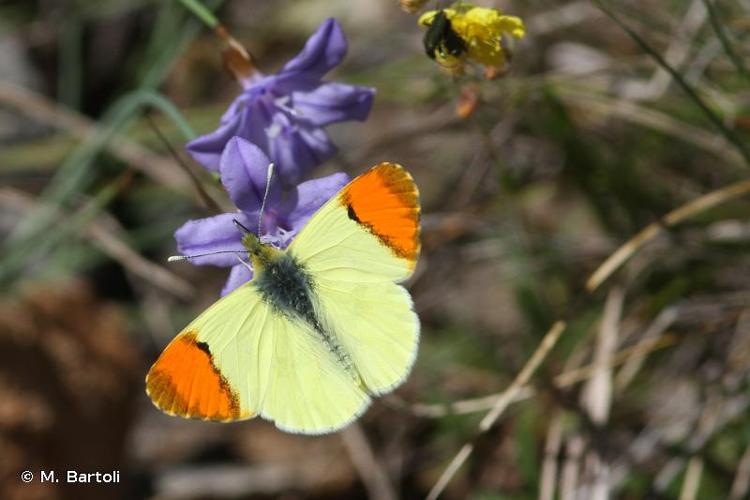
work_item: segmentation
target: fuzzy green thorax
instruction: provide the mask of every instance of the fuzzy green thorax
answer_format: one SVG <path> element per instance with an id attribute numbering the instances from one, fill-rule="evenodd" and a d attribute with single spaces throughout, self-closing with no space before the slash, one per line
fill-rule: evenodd
<path id="1" fill-rule="evenodd" d="M 242 242 L 247 250 L 251 260 L 255 274 L 261 274 L 268 266 L 277 261 L 284 255 L 283 251 L 277 249 L 270 245 L 263 244 L 258 237 L 258 236 L 252 233 L 246 233 L 242 238 Z"/>

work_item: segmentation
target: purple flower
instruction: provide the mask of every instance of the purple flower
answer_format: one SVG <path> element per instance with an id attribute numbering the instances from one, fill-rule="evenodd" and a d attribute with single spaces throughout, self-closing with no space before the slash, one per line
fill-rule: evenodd
<path id="1" fill-rule="evenodd" d="M 238 255 L 244 258 L 248 255 L 241 242 L 242 235 L 234 225 L 235 219 L 256 234 L 260 234 L 264 243 L 269 243 L 279 248 L 285 248 L 314 212 L 349 181 L 347 174 L 339 173 L 307 181 L 284 191 L 277 176 L 272 177 L 264 210 L 261 232 L 258 233 L 258 218 L 266 187 L 269 158 L 257 147 L 239 136 L 229 140 L 219 162 L 221 180 L 230 197 L 240 211 L 233 213 L 226 213 L 207 218 L 189 221 L 177 230 L 175 235 L 180 253 L 184 255 L 192 255 L 216 252 L 233 252 L 190 258 L 193 264 L 232 267 L 229 278 L 222 291 L 222 297 L 252 278 L 252 271 L 238 260 Z"/>
<path id="2" fill-rule="evenodd" d="M 308 40 L 303 50 L 274 75 L 256 74 L 242 82 L 244 89 L 226 111 L 217 130 L 188 143 L 187 148 L 193 157 L 208 169 L 215 172 L 220 170 L 220 159 L 225 146 L 232 137 L 239 136 L 255 144 L 269 156 L 276 166 L 283 185 L 287 186 L 295 184 L 308 172 L 331 156 L 336 151 L 323 127 L 332 123 L 351 120 L 365 121 L 369 113 L 375 89 L 332 82 L 322 82 L 321 78 L 342 61 L 347 49 L 347 43 L 340 26 L 336 20 L 328 18 Z"/>

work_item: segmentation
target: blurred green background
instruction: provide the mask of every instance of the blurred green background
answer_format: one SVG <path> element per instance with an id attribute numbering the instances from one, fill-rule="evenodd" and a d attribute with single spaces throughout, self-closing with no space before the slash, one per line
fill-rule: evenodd
<path id="1" fill-rule="evenodd" d="M 475 451 L 442 493 L 446 499 L 747 498 L 750 485 L 750 358 L 750 188 L 743 183 L 750 169 L 749 3 L 745 0 L 630 0 L 605 3 L 629 33 L 592 2 L 543 0 L 478 2 L 524 18 L 528 35 L 515 45 L 509 73 L 493 81 L 450 77 L 424 55 L 416 16 L 404 13 L 395 0 L 206 1 L 233 35 L 253 53 L 263 71 L 272 72 L 300 49 L 308 35 L 327 17 L 338 17 L 350 42 L 348 56 L 329 78 L 378 88 L 370 120 L 328 129 L 341 152 L 315 175 L 344 170 L 353 176 L 381 160 L 401 163 L 413 173 L 423 197 L 423 253 L 416 275 L 409 283 L 423 327 L 418 363 L 405 385 L 375 403 L 353 428 L 324 438 L 289 435 L 260 420 L 224 425 L 169 418 L 153 408 L 143 390 L 145 372 L 174 334 L 218 297 L 227 270 L 165 262 L 176 251 L 172 233 L 187 219 L 208 216 L 187 175 L 153 130 L 152 121 L 188 163 L 182 145 L 192 136 L 212 130 L 239 87 L 221 66 L 221 42 L 174 0 L 29 0 L 0 3 L 0 360 L 0 499 L 424 498 L 460 447 L 473 442 Z M 477 424 L 519 372 L 557 318 L 569 325 L 532 379 L 487 433 L 477 435 Z M 20 482 L 21 470 L 122 471 L 120 484 L 79 486 Z M 587 277 L 625 242 L 650 224 L 653 234 L 593 293 L 586 289 Z M 455 112 L 462 92 L 478 92 L 479 104 L 467 119 Z M 664 216 L 687 203 L 688 213 Z M 711 192 L 707 205 L 690 203 Z"/>

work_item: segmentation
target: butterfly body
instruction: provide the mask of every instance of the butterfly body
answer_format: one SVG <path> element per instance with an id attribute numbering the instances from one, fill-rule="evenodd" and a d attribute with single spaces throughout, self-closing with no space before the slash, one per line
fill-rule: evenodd
<path id="1" fill-rule="evenodd" d="M 372 397 L 391 391 L 407 377 L 416 356 L 420 324 L 407 291 L 396 283 L 411 275 L 419 252 L 419 208 L 417 191 L 412 179 L 400 166 L 382 163 L 353 181 L 315 213 L 286 251 L 262 244 L 253 233 L 242 237 L 254 270 L 254 278 L 213 305 L 177 335 L 151 369 L 147 377 L 147 391 L 155 405 L 169 414 L 210 420 L 231 421 L 262 415 L 286 431 L 313 434 L 335 431 L 352 421 L 368 407 Z"/>
<path id="2" fill-rule="evenodd" d="M 251 283 L 265 301 L 271 305 L 279 314 L 290 315 L 295 315 L 317 329 L 319 325 L 315 315 L 311 298 L 313 291 L 313 283 L 311 278 L 301 265 L 295 260 L 293 256 L 285 252 L 279 252 L 277 256 L 262 268 L 256 261 L 254 269 L 262 269 Z"/>

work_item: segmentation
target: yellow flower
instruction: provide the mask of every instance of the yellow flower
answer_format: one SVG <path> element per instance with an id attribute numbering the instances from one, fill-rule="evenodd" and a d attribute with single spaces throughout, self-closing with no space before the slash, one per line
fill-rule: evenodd
<path id="1" fill-rule="evenodd" d="M 450 8 L 426 12 L 419 19 L 418 23 L 428 28 L 424 40 L 426 50 L 439 64 L 450 69 L 455 73 L 462 70 L 464 61 L 468 59 L 489 67 L 502 67 L 507 63 L 507 57 L 503 44 L 503 35 L 510 35 L 516 38 L 522 38 L 525 34 L 525 26 L 519 17 L 502 15 L 497 9 L 478 7 L 459 1 Z"/>

